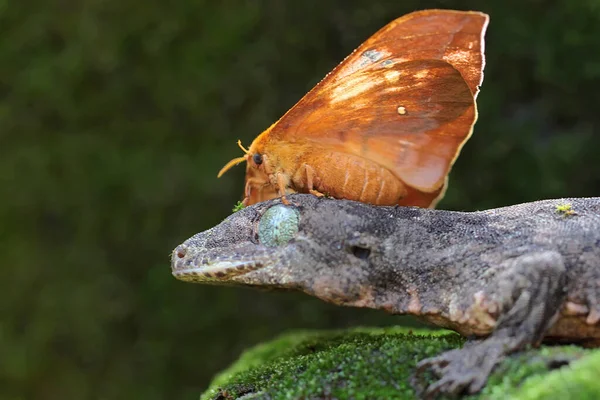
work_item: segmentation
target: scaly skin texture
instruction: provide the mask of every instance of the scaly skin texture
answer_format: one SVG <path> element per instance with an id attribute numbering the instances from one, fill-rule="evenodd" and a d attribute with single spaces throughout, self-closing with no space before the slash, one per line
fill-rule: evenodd
<path id="1" fill-rule="evenodd" d="M 278 199 L 254 205 L 237 212 L 215 227 L 192 237 L 172 251 L 172 270 L 175 277 L 185 281 L 230 285 L 248 285 L 263 288 L 297 289 L 326 301 L 341 305 L 381 309 L 396 314 L 410 314 L 474 338 L 462 349 L 450 351 L 434 358 L 423 360 L 417 367 L 416 376 L 431 369 L 440 379 L 421 394 L 426 397 L 444 394 L 474 393 L 482 388 L 494 366 L 508 354 L 545 340 L 575 342 L 590 346 L 600 346 L 600 198 L 546 200 L 479 212 L 456 212 L 403 207 L 380 207 L 349 201 L 320 198 L 310 195 L 292 195 L 287 198 L 292 204 L 284 207 Z"/>

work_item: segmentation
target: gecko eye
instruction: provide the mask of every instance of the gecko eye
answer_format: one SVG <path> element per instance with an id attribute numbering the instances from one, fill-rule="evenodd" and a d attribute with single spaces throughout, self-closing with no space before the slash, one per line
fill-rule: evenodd
<path id="1" fill-rule="evenodd" d="M 263 160 L 262 154 L 256 153 L 253 155 L 253 159 L 254 163 L 258 165 L 262 164 Z"/>
<path id="2" fill-rule="evenodd" d="M 274 247 L 285 244 L 291 240 L 298 231 L 299 221 L 299 212 L 293 207 L 278 204 L 268 209 L 262 216 L 258 225 L 258 234 L 259 242 L 264 245 L 270 247 Z"/>

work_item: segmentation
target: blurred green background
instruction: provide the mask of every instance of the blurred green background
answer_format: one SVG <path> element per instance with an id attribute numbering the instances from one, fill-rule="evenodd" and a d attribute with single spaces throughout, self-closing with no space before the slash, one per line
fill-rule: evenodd
<path id="1" fill-rule="evenodd" d="M 221 221 L 241 196 L 244 170 L 240 166 L 217 181 L 216 173 L 229 159 L 240 155 L 236 139 L 247 144 L 289 108 L 355 47 L 390 20 L 413 10 L 435 7 L 482 10 L 492 15 L 487 37 L 487 67 L 479 102 L 480 117 L 473 135 L 454 167 L 447 196 L 438 208 L 473 210 L 550 197 L 599 195 L 600 183 L 600 4 L 599 0 L 397 1 L 178 0 L 174 2 L 118 0 L 1 0 L 0 5 L 0 258 L 3 275 L 0 284 L 0 397 L 4 399 L 196 399 L 213 374 L 230 363 L 245 348 L 291 328 L 342 327 L 362 324 L 387 325 L 399 322 L 397 318 L 377 312 L 333 307 L 301 295 L 195 285 L 175 281 L 169 270 L 169 252 L 184 239 Z"/>

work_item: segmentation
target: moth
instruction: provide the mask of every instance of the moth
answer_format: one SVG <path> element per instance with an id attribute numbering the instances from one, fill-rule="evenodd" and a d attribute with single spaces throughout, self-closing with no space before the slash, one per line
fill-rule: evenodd
<path id="1" fill-rule="evenodd" d="M 232 167 L 242 162 L 247 162 L 243 205 L 248 205 L 278 197 L 294 192 L 311 193 L 381 205 L 398 205 L 432 207 L 444 196 L 449 172 L 461 149 L 470 136 L 477 118 L 476 97 L 483 79 L 484 59 L 484 35 L 490 18 L 484 13 L 446 10 L 425 10 L 408 14 L 389 23 L 362 44 L 275 123 L 257 137 L 247 149 L 237 142 L 245 154 L 230 161 L 219 171 L 218 178 Z"/>

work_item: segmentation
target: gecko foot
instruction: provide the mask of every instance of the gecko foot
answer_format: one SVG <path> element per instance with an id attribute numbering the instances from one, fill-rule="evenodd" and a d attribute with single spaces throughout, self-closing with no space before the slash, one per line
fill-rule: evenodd
<path id="1" fill-rule="evenodd" d="M 464 393 L 472 394 L 481 390 L 485 385 L 489 375 L 495 366 L 501 359 L 500 354 L 485 343 L 480 343 L 462 349 L 452 350 L 435 357 L 426 359 L 418 363 L 415 374 L 417 378 L 428 370 L 433 372 L 440 380 L 428 386 L 421 394 L 423 398 L 433 398 L 439 395 L 448 395 L 455 396 Z"/>
<path id="2" fill-rule="evenodd" d="M 600 323 L 600 280 L 598 280 L 592 288 L 588 289 L 587 298 L 587 304 L 589 312 L 586 321 L 588 325 L 595 325 Z"/>

